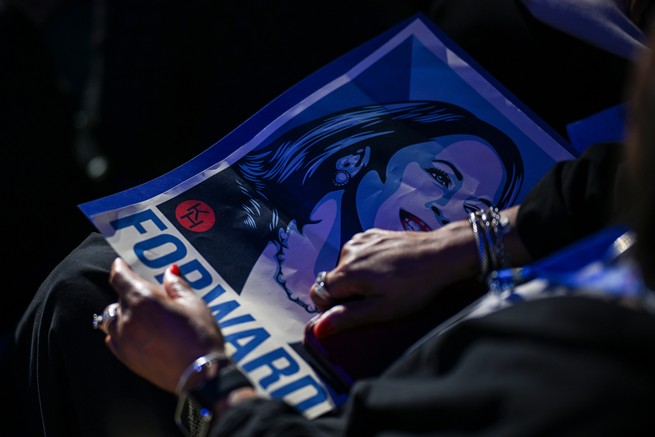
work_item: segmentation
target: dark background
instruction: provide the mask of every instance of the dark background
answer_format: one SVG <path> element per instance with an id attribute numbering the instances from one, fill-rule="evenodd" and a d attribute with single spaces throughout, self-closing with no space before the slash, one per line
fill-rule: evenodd
<path id="1" fill-rule="evenodd" d="M 0 0 L 0 139 L 2 158 L 2 234 L 5 268 L 0 332 L 10 332 L 44 278 L 93 228 L 76 205 L 146 182 L 187 161 L 226 135 L 271 100 L 314 71 L 425 7 L 427 1 L 334 1 L 320 5 L 304 1 L 267 2 L 263 1 L 229 2 L 192 1 L 128 1 L 36 0 L 17 2 Z M 97 162 L 107 164 L 105 173 L 88 174 Z"/>
<path id="2" fill-rule="evenodd" d="M 490 73 L 563 136 L 567 124 L 624 101 L 624 81 L 631 66 L 626 61 L 603 52 L 536 22 L 517 0 L 335 0 L 321 4 L 301 0 L 227 2 L 192 0 L 184 1 L 0 0 L 0 149 L 2 156 L 2 235 L 5 273 L 0 318 L 0 332 L 5 342 L 38 287 L 50 270 L 94 229 L 76 205 L 146 182 L 180 165 L 213 144 L 281 93 L 329 62 L 421 10 Z M 106 164 L 105 172 L 88 173 L 98 161 Z"/>

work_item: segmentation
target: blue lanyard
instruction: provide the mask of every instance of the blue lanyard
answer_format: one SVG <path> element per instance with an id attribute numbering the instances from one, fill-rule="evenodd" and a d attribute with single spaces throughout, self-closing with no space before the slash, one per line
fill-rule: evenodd
<path id="1" fill-rule="evenodd" d="M 644 285 L 633 261 L 619 258 L 632 246 L 636 237 L 627 228 L 618 226 L 606 229 L 550 256 L 543 260 L 521 268 L 501 270 L 493 273 L 489 281 L 490 291 L 501 295 L 509 301 L 522 300 L 519 295 L 514 295 L 518 286 L 534 279 L 540 279 L 548 282 L 549 286 L 544 288 L 542 293 L 554 295 L 583 295 L 610 298 L 637 300 L 650 311 L 655 312 L 655 297 Z"/>
<path id="2" fill-rule="evenodd" d="M 604 230 L 532 264 L 519 268 L 505 269 L 494 272 L 489 281 L 490 290 L 482 297 L 433 329 L 408 349 L 407 353 L 411 353 L 430 338 L 440 335 L 463 320 L 482 316 L 523 301 L 559 296 L 569 296 L 573 295 L 615 300 L 624 303 L 630 302 L 631 307 L 637 306 L 655 314 L 655 294 L 643 285 L 637 270 L 632 262 L 616 262 L 619 258 L 634 242 L 634 236 L 626 227 L 612 227 Z M 534 286 L 537 280 L 543 283 Z"/>

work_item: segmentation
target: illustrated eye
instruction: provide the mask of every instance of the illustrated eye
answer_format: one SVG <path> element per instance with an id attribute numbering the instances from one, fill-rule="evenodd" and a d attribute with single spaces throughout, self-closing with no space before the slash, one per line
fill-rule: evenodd
<path id="1" fill-rule="evenodd" d="M 432 167 L 425 169 L 427 173 L 431 175 L 437 182 L 447 188 L 448 188 L 452 185 L 452 181 L 449 175 L 444 171 L 437 168 Z"/>

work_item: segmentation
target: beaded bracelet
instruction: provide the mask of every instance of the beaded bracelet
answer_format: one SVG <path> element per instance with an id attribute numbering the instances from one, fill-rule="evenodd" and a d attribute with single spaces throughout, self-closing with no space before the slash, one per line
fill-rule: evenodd
<path id="1" fill-rule="evenodd" d="M 508 263 L 504 247 L 503 237 L 510 231 L 510 226 L 508 218 L 499 214 L 498 208 L 492 207 L 488 209 L 476 211 L 469 214 L 469 219 L 475 239 L 479 257 L 480 257 L 481 277 L 486 282 L 492 272 L 505 267 Z"/>

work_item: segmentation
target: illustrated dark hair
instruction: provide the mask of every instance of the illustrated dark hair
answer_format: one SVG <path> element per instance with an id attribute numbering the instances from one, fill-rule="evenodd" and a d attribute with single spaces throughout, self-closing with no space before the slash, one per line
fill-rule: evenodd
<path id="1" fill-rule="evenodd" d="M 355 192 L 360 178 L 371 170 L 377 171 L 383 181 L 386 176 L 386 166 L 393 154 L 403 147 L 448 135 L 472 135 L 484 139 L 494 148 L 504 165 L 506 176 L 497 206 L 501 208 L 511 205 L 516 199 L 521 188 L 523 177 L 523 162 L 520 152 L 515 144 L 506 134 L 460 107 L 449 103 L 434 101 L 409 101 L 356 107 L 328 115 L 291 129 L 269 144 L 248 154 L 237 163 L 236 170 L 247 182 L 248 189 L 243 193 L 248 197 L 247 208 L 252 211 L 252 204 L 259 199 L 276 207 L 276 226 L 282 226 L 290 220 L 295 219 L 299 228 L 310 222 L 309 215 L 317 202 L 330 191 L 337 189 L 328 182 L 333 179 L 337 160 L 366 146 L 370 149 L 370 160 L 365 169 L 357 174 L 343 189 L 342 205 L 345 217 L 351 212 L 355 218 Z M 347 233 L 351 234 L 362 229 L 358 224 Z"/>

